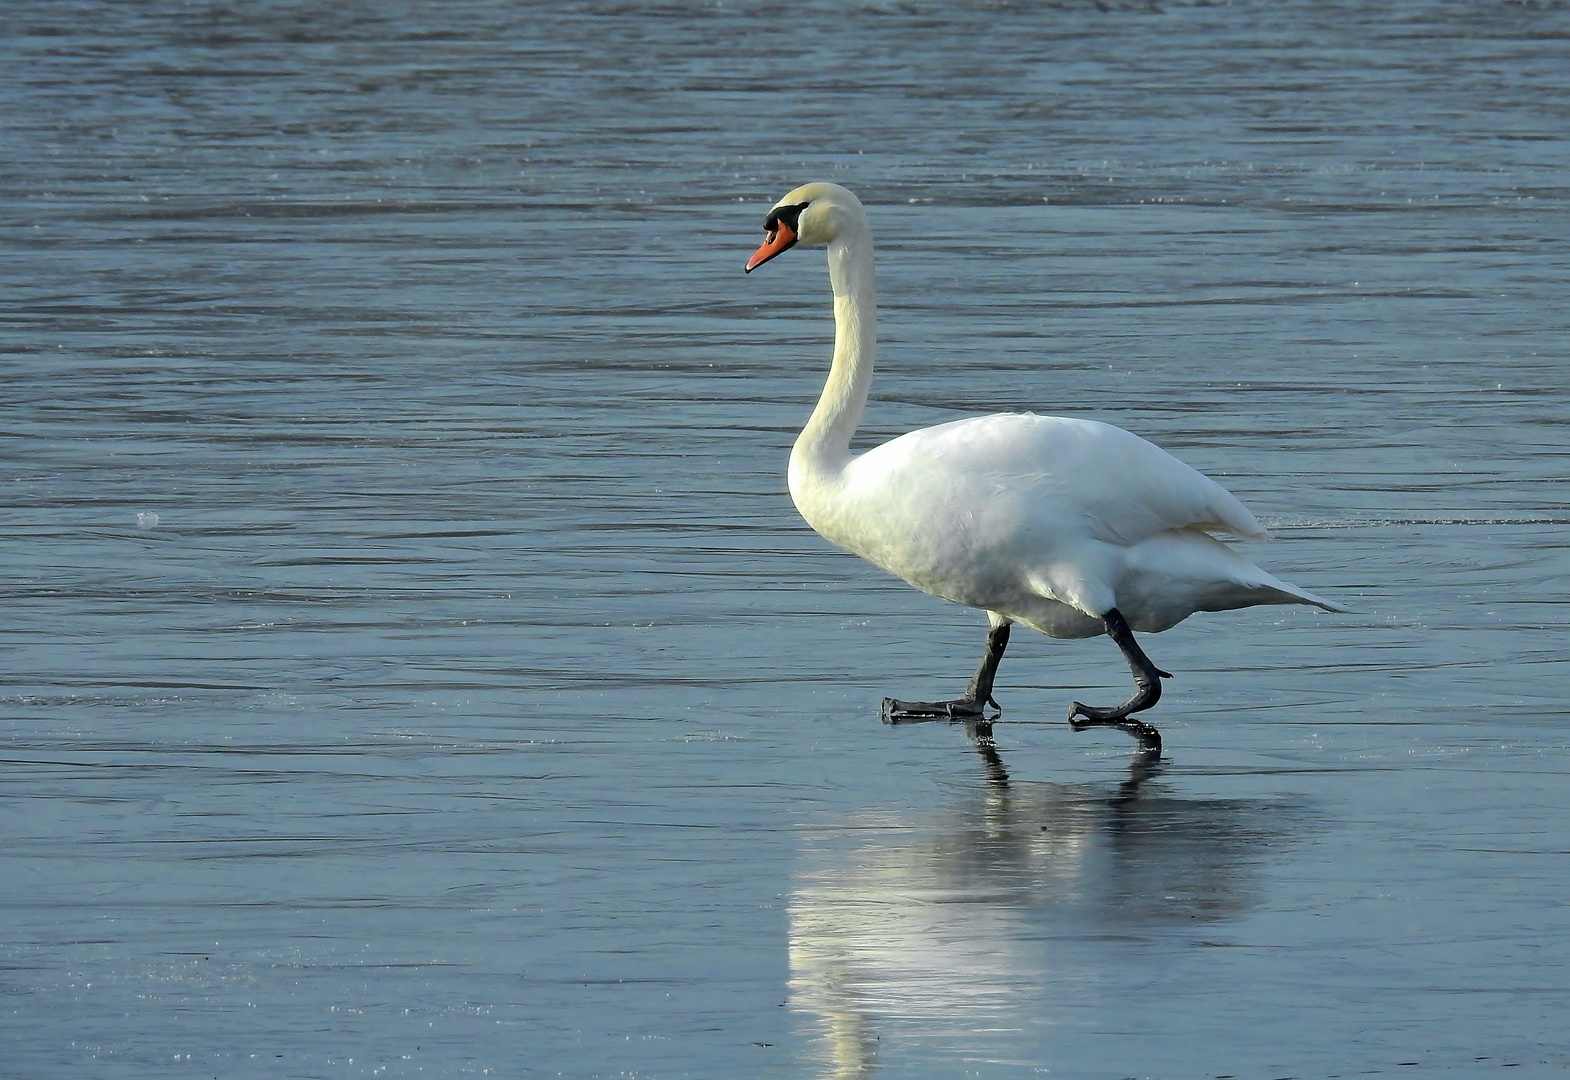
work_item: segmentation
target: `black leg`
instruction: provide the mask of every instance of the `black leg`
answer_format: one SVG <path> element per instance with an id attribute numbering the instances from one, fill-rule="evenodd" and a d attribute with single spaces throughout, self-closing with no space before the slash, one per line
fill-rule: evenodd
<path id="1" fill-rule="evenodd" d="M 1112 726 L 1136 736 L 1146 747 L 1160 748 L 1160 734 L 1154 727 L 1141 721 L 1130 719 L 1131 714 L 1151 708 L 1159 701 L 1161 694 L 1161 678 L 1172 678 L 1170 674 L 1156 667 L 1141 649 L 1121 613 L 1112 608 L 1102 617 L 1107 634 L 1118 645 L 1128 664 L 1136 684 L 1136 693 L 1121 705 L 1114 708 L 1094 707 L 1074 702 L 1069 712 L 1070 725 L 1077 731 L 1094 726 Z"/>
<path id="2" fill-rule="evenodd" d="M 1004 623 L 989 630 L 984 656 L 963 697 L 946 701 L 928 702 L 911 702 L 885 698 L 882 705 L 882 718 L 886 724 L 932 720 L 966 720 L 985 719 L 986 706 L 1002 711 L 992 696 L 995 675 L 1009 640 L 1011 623 Z"/>

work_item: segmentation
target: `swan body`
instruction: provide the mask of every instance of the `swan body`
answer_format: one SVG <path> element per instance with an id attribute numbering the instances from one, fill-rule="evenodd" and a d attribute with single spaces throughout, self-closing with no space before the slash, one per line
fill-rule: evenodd
<path id="1" fill-rule="evenodd" d="M 1013 412 L 967 419 L 916 430 L 856 456 L 849 447 L 869 391 L 876 350 L 876 299 L 872 234 L 859 199 L 841 186 L 819 183 L 796 188 L 775 204 L 765 225 L 770 237 L 746 265 L 749 272 L 800 242 L 827 245 L 836 327 L 834 356 L 824 392 L 791 453 L 788 488 L 806 523 L 827 539 L 932 595 L 986 611 L 995 636 L 1015 622 L 1056 638 L 1082 638 L 1108 633 L 1118 640 L 1149 702 L 1129 701 L 1128 713 L 1149 707 L 1159 695 L 1159 671 L 1140 653 L 1129 631 L 1164 631 L 1197 611 L 1218 611 L 1264 604 L 1305 604 L 1336 612 L 1345 608 L 1267 574 L 1212 534 L 1262 541 L 1268 535 L 1245 506 L 1220 485 L 1151 443 L 1118 427 L 1094 421 Z M 982 700 L 929 703 L 886 702 L 884 706 L 928 706 L 946 716 L 975 716 L 990 699 L 991 671 L 985 659 L 971 690 L 986 682 Z M 1102 719 L 1150 732 L 1122 715 Z M 1086 717 L 1118 710 L 1096 710 L 1075 704 Z"/>

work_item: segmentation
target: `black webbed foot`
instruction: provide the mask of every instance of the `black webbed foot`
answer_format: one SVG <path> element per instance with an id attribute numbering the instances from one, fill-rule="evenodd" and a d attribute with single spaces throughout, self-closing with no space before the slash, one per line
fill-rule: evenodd
<path id="1" fill-rule="evenodd" d="M 885 723 L 893 724 L 939 720 L 956 721 L 991 721 L 1001 715 L 1001 708 L 991 695 L 995 676 L 1008 642 L 1011 624 L 1005 622 L 990 628 L 983 658 L 963 697 L 944 701 L 921 702 L 884 698 L 880 715 Z M 990 717 L 986 712 L 989 706 L 996 711 Z"/>
<path id="2" fill-rule="evenodd" d="M 1136 692 L 1121 705 L 1112 708 L 1088 706 L 1076 701 L 1070 707 L 1068 719 L 1075 732 L 1098 726 L 1116 727 L 1138 738 L 1144 747 L 1159 749 L 1161 742 L 1158 730 L 1143 721 L 1130 719 L 1132 714 L 1151 708 L 1159 701 L 1162 689 L 1160 679 L 1173 677 L 1154 665 L 1139 646 L 1121 613 L 1112 608 L 1103 617 L 1106 632 L 1121 649 L 1136 683 Z"/>
<path id="3" fill-rule="evenodd" d="M 956 722 L 992 721 L 1002 714 L 1000 706 L 988 695 L 984 700 L 978 700 L 970 697 L 934 702 L 916 702 L 885 698 L 882 703 L 881 716 L 884 723 L 893 724 L 941 720 Z M 986 711 L 988 706 L 997 711 L 989 716 Z"/>

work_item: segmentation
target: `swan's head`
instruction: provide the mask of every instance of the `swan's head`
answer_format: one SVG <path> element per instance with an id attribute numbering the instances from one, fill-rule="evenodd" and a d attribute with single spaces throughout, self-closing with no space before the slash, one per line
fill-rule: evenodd
<path id="1" fill-rule="evenodd" d="M 812 183 L 793 189 L 775 204 L 765 219 L 766 240 L 743 268 L 748 273 L 797 244 L 828 244 L 848 229 L 866 229 L 865 213 L 857 197 L 847 189 L 831 183 Z"/>

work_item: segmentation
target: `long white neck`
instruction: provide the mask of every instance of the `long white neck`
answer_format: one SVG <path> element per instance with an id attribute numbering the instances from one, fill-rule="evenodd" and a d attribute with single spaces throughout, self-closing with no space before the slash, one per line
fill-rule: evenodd
<path id="1" fill-rule="evenodd" d="M 828 262 L 833 293 L 836 331 L 832 366 L 818 405 L 794 445 L 789 466 L 789 484 L 794 501 L 811 523 L 809 504 L 816 503 L 839 478 L 851 458 L 850 441 L 858 425 L 869 392 L 876 354 L 876 291 L 872 235 L 864 223 L 859 222 L 843 230 L 828 246 Z"/>

